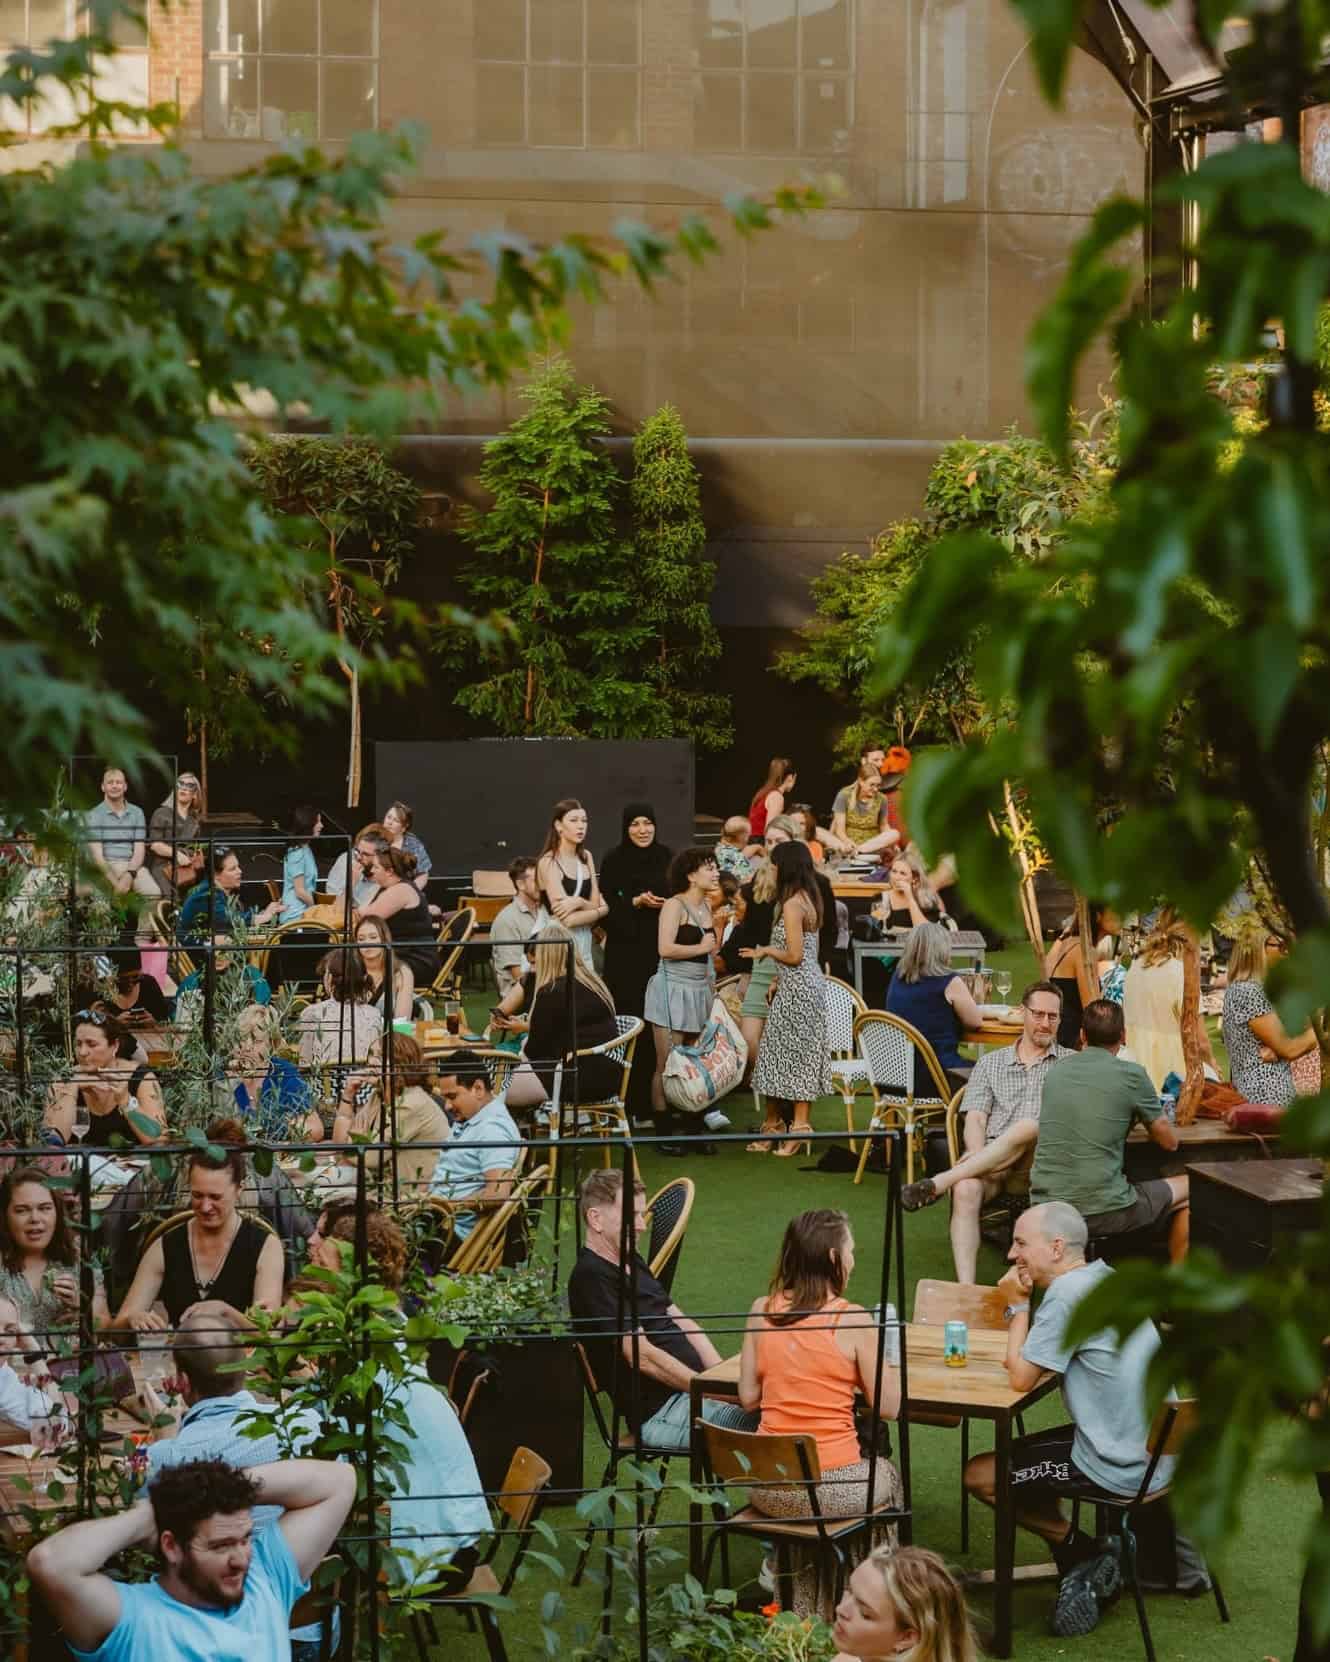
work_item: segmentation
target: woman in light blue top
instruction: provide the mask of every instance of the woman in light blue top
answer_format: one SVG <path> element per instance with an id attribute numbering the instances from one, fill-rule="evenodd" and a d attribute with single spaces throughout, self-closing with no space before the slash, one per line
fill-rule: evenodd
<path id="1" fill-rule="evenodd" d="M 294 809 L 288 829 L 292 841 L 286 852 L 283 865 L 283 889 L 279 919 L 282 924 L 298 920 L 315 902 L 318 874 L 316 861 L 309 842 L 323 833 L 321 815 L 309 804 Z"/>

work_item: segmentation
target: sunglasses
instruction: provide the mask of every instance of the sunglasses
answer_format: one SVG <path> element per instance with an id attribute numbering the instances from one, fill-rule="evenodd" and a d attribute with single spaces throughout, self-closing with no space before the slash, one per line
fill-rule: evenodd
<path id="1" fill-rule="evenodd" d="M 86 1009 L 76 1013 L 73 1019 L 75 1025 L 91 1024 L 100 1027 L 106 1026 L 109 1019 L 108 1015 L 104 1012 L 92 1009 Z"/>

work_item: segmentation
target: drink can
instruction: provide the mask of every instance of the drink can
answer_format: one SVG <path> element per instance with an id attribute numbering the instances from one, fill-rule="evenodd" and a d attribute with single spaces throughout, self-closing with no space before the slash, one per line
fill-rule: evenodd
<path id="1" fill-rule="evenodd" d="M 943 1354 L 945 1365 L 953 1367 L 963 1367 L 967 1365 L 968 1357 L 968 1328 L 964 1321 L 953 1320 L 945 1322 L 943 1336 Z"/>

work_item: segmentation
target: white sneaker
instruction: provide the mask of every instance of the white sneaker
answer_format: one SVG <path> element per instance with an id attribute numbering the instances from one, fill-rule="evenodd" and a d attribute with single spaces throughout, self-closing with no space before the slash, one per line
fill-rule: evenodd
<path id="1" fill-rule="evenodd" d="M 717 1133 L 730 1129 L 731 1121 L 720 1109 L 712 1109 L 703 1116 L 703 1123 L 707 1129 Z"/>

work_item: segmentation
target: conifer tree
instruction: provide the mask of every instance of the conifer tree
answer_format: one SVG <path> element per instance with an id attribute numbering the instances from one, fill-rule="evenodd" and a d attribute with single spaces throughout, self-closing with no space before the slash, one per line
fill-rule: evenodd
<path id="1" fill-rule="evenodd" d="M 634 615 L 651 630 L 649 654 L 642 671 L 655 694 L 653 736 L 685 736 L 702 748 L 720 749 L 733 738 L 730 698 L 707 690 L 708 671 L 720 656 L 721 642 L 711 616 L 710 603 L 716 575 L 716 564 L 704 558 L 705 536 L 697 471 L 687 451 L 687 435 L 678 411 L 668 403 L 643 422 L 634 441 L 634 471 L 631 486 L 635 560 L 633 571 Z"/>
<path id="2" fill-rule="evenodd" d="M 507 649 L 478 661 L 473 644 L 455 632 L 440 643 L 443 657 L 472 676 L 455 695 L 459 705 L 499 734 L 623 738 L 649 735 L 655 689 L 636 668 L 651 639 L 651 626 L 636 615 L 630 568 L 633 551 L 617 529 L 616 512 L 624 488 L 602 440 L 609 429 L 606 398 L 576 382 L 568 362 L 556 357 L 520 392 L 527 411 L 485 449 L 480 481 L 495 500 L 489 510 L 467 514 L 459 533 L 481 557 L 460 573 L 462 585 L 473 605 L 505 615 L 511 628 Z"/>

